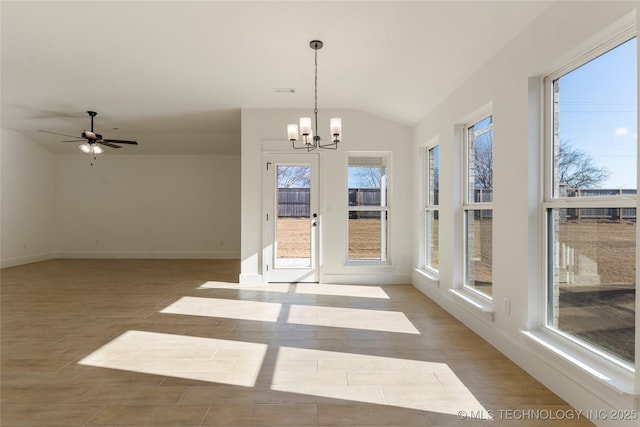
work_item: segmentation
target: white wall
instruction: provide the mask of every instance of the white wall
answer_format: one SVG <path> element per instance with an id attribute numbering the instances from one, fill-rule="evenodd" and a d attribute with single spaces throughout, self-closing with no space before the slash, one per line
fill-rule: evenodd
<path id="1" fill-rule="evenodd" d="M 178 258 L 238 258 L 240 251 L 240 226 L 239 213 L 240 205 L 240 156 L 180 155 L 101 155 L 92 167 L 86 155 L 56 155 L 55 197 L 56 201 L 55 222 L 57 252 L 59 257 Z"/>
<path id="2" fill-rule="evenodd" d="M 636 18 L 638 2 L 560 2 L 554 4 L 497 55 L 485 64 L 414 128 L 413 153 L 417 160 L 421 146 L 436 137 L 440 145 L 440 269 L 439 282 L 414 271 L 413 284 L 576 407 L 582 409 L 628 408 L 638 404 L 638 400 L 621 394 L 565 360 L 536 348 L 521 332 L 540 324 L 541 250 L 541 178 L 540 87 L 541 77 L 586 51 L 596 40 L 604 41 L 607 35 L 621 29 L 621 22 L 632 23 Z M 461 249 L 461 141 L 459 128 L 476 110 L 487 105 L 493 105 L 494 131 L 494 175 L 493 276 L 494 320 L 455 297 L 449 290 L 460 285 L 462 276 Z M 413 224 L 416 230 L 422 230 L 420 207 L 421 193 L 415 192 Z M 414 266 L 419 268 L 422 239 L 414 247 Z M 421 164 L 414 160 L 413 180 L 419 182 Z M 511 315 L 501 309 L 504 298 L 511 300 Z"/>
<path id="3" fill-rule="evenodd" d="M 411 128 L 355 110 L 321 110 L 319 114 L 320 134 L 328 133 L 329 117 L 342 117 L 344 136 L 337 151 L 321 150 L 319 176 L 320 182 L 321 250 L 321 263 L 320 278 L 321 282 L 380 283 L 408 283 L 410 279 L 411 246 L 412 238 L 410 218 L 411 193 L 410 164 Z M 354 151 L 389 151 L 392 156 L 391 174 L 390 249 L 391 265 L 382 267 L 345 266 L 347 242 L 347 154 Z M 263 143 L 282 141 L 286 144 L 286 124 L 297 121 L 300 116 L 309 115 L 309 110 L 265 109 L 243 109 L 242 114 L 242 216 L 241 283 L 262 283 L 263 209 L 263 186 L 264 168 L 262 164 Z"/>
<path id="4" fill-rule="evenodd" d="M 1 156 L 1 230 L 1 266 L 5 267 L 49 259 L 54 256 L 54 158 L 53 154 L 19 134 L 10 130 L 2 129 L 0 144 Z"/>
<path id="5" fill-rule="evenodd" d="M 240 156 L 187 155 L 101 155 L 92 167 L 86 155 L 55 155 L 16 132 L 3 129 L 1 144 L 1 266 L 6 267 L 59 257 L 238 258 L 240 253 Z"/>

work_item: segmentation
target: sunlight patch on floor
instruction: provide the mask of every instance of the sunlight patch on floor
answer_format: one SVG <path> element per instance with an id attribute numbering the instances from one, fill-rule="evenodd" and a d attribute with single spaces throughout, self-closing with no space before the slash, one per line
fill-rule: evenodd
<path id="1" fill-rule="evenodd" d="M 280 347 L 276 361 L 272 378 L 271 389 L 281 391 L 368 403 L 382 404 L 454 415 L 463 409 L 469 413 L 480 414 L 488 419 L 488 413 L 447 364 L 414 360 L 349 353 L 289 347 Z"/>
<path id="2" fill-rule="evenodd" d="M 454 415 L 463 410 L 480 416 L 488 413 L 447 364 L 389 357 L 285 346 L 274 348 L 276 357 L 266 358 L 269 345 L 259 343 L 229 340 L 130 330 L 114 339 L 79 362 L 83 365 L 206 382 L 255 388 L 258 376 L 267 381 L 265 385 L 276 391 L 347 401 L 391 406 Z M 252 322 L 262 322 L 374 331 L 419 335 L 420 333 L 405 314 L 400 311 L 337 307 L 189 296 L 183 296 L 160 311 L 160 313 L 234 319 Z M 374 286 L 295 284 L 260 285 L 247 287 L 221 282 L 206 282 L 199 289 L 241 289 L 250 292 L 256 291 L 289 293 L 295 300 L 296 294 L 364 298 L 390 298 L 381 288 Z"/>
<path id="3" fill-rule="evenodd" d="M 295 284 L 295 292 L 299 294 L 325 295 L 367 298 L 389 299 L 388 295 L 381 287 L 375 286 L 344 285 L 328 284 L 301 283 Z"/>
<path id="4" fill-rule="evenodd" d="M 277 322 L 279 316 L 282 308 L 282 304 L 278 303 L 243 300 L 238 300 L 195 297 L 186 296 L 179 299 L 162 310 L 161 313 L 224 318 L 254 321 L 273 322 Z"/>
<path id="5" fill-rule="evenodd" d="M 130 330 L 124 333 L 80 361 L 79 364 L 90 366 L 181 378 L 249 387 L 254 386 L 264 360 L 267 348 L 265 344 L 226 340 Z"/>
<path id="6" fill-rule="evenodd" d="M 334 307 L 312 306 L 306 306 L 291 304 L 287 323 L 332 327 L 402 333 L 417 334 L 421 334 L 403 312 L 378 310 Z"/>

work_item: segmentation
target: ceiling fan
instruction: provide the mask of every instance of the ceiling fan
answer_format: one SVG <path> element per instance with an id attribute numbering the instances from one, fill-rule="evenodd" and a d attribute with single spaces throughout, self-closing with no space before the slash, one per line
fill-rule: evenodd
<path id="1" fill-rule="evenodd" d="M 110 139 L 104 139 L 102 135 L 95 132 L 94 129 L 94 118 L 98 113 L 94 111 L 87 111 L 91 119 L 91 130 L 83 130 L 80 137 L 43 130 L 38 130 L 41 132 L 73 138 L 75 140 L 63 141 L 61 142 L 81 142 L 79 147 L 81 151 L 92 155 L 92 159 L 95 159 L 95 155 L 104 152 L 100 146 L 100 145 L 117 149 L 121 148 L 120 144 L 138 145 L 137 141 Z"/>

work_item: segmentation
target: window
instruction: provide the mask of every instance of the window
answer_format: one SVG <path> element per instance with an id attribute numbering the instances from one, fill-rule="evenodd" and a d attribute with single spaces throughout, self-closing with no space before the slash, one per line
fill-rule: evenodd
<path id="1" fill-rule="evenodd" d="M 635 357 L 636 259 L 637 239 L 637 41 L 628 36 L 611 43 L 575 64 L 547 77 L 545 82 L 547 117 L 545 174 L 546 178 L 544 208 L 546 224 L 547 271 L 546 286 L 546 326 L 568 337 L 593 351 L 632 365 Z"/>
<path id="2" fill-rule="evenodd" d="M 464 286 L 490 298 L 492 294 L 492 225 L 493 211 L 492 207 L 493 199 L 493 129 L 492 116 L 488 115 L 477 121 L 465 126 L 464 130 L 465 152 L 465 179 L 463 203 L 464 228 Z"/>
<path id="3" fill-rule="evenodd" d="M 389 214 L 388 191 L 388 155 L 366 155 L 350 155 L 348 159 L 348 261 L 360 260 L 384 262 L 388 261 L 388 228 Z"/>
<path id="4" fill-rule="evenodd" d="M 425 251 L 425 258 L 424 262 L 426 267 L 438 271 L 439 267 L 439 146 L 434 146 L 425 150 L 425 194 L 425 240 L 426 244 Z"/>

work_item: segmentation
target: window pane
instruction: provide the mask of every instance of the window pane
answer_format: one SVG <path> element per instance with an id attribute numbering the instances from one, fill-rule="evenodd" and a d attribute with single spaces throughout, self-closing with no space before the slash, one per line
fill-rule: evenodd
<path id="1" fill-rule="evenodd" d="M 489 202 L 493 202 L 493 140 L 492 117 L 490 116 L 476 123 L 467 129 L 467 157 L 468 161 L 467 168 L 468 190 L 468 203 Z"/>
<path id="2" fill-rule="evenodd" d="M 311 227 L 310 204 L 310 186 L 311 168 L 306 165 L 277 165 L 277 206 L 276 243 L 274 249 L 276 267 L 311 267 Z"/>
<path id="3" fill-rule="evenodd" d="M 383 211 L 349 211 L 348 230 L 348 259 L 353 260 L 371 260 L 386 261 L 387 257 L 387 212 Z"/>
<path id="4" fill-rule="evenodd" d="M 349 195 L 349 206 L 387 206 L 387 170 L 386 157 L 359 157 L 349 157 L 348 179 Z"/>
<path id="5" fill-rule="evenodd" d="M 576 336 L 590 343 L 615 354 L 630 363 L 634 361 L 635 326 L 636 222 L 636 209 L 632 208 L 593 209 L 549 209 L 549 242 L 550 264 L 548 325 Z"/>
<path id="6" fill-rule="evenodd" d="M 466 263 L 465 274 L 465 285 L 489 296 L 492 296 L 492 210 L 465 210 L 465 217 L 466 234 L 465 255 Z"/>
<path id="7" fill-rule="evenodd" d="M 382 194 L 379 188 L 352 188 L 350 187 L 348 191 L 349 202 L 349 206 L 378 206 L 376 207 L 384 206 Z"/>
<path id="8" fill-rule="evenodd" d="M 425 184 L 426 194 L 425 201 L 427 209 L 425 209 L 425 265 L 435 270 L 439 269 L 439 245 L 438 214 L 437 207 L 439 203 L 439 147 L 435 146 L 427 150 L 425 160 L 426 160 L 425 169 Z"/>
<path id="9" fill-rule="evenodd" d="M 608 192 L 637 188 L 636 162 L 637 140 L 637 56 L 636 39 L 632 39 L 559 78 L 553 82 L 553 97 L 554 197 L 567 197 L 608 195 Z"/>
<path id="10" fill-rule="evenodd" d="M 426 210 L 426 228 L 427 254 L 426 265 L 436 270 L 439 270 L 439 212 L 436 210 Z"/>
<path id="11" fill-rule="evenodd" d="M 429 206 L 435 206 L 439 205 L 439 147 L 437 146 L 430 149 L 428 153 L 428 189 L 427 200 Z"/>
<path id="12" fill-rule="evenodd" d="M 277 217 L 277 219 L 276 229 L 277 239 L 275 247 L 275 267 L 281 268 L 284 267 L 311 267 L 311 223 L 309 218 Z"/>

